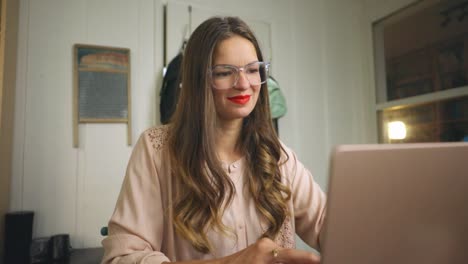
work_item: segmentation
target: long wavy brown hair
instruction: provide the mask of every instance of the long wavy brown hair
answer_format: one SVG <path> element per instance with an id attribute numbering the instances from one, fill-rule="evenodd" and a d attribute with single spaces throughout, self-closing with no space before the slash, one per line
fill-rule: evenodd
<path id="1" fill-rule="evenodd" d="M 225 209 L 232 201 L 235 194 L 235 187 L 227 174 L 223 169 L 215 149 L 216 114 L 209 73 L 212 67 L 213 55 L 216 46 L 222 41 L 236 35 L 240 36 L 250 41 L 255 47 L 259 62 L 264 60 L 257 41 L 252 31 L 241 19 L 234 17 L 214 17 L 203 22 L 193 33 L 186 46 L 181 73 L 182 86 L 176 111 L 171 120 L 168 147 L 173 175 L 173 185 L 175 196 L 173 207 L 173 219 L 176 231 L 193 245 L 199 252 L 208 253 L 213 249 L 207 236 L 207 230 L 212 229 L 228 234 L 233 230 L 222 223 L 222 217 Z M 246 185 L 258 211 L 268 223 L 268 227 L 263 236 L 274 239 L 278 233 L 288 214 L 287 203 L 291 195 L 290 189 L 282 183 L 279 167 L 284 158 L 288 158 L 280 143 L 272 124 L 269 106 L 268 90 L 266 83 L 262 85 L 257 103 L 250 115 L 244 119 L 241 134 L 237 146 L 244 156 L 247 164 Z"/>

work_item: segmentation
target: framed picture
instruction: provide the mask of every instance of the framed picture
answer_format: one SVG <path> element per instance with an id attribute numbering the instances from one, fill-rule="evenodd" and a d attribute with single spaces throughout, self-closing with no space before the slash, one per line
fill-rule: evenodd
<path id="1" fill-rule="evenodd" d="M 131 146 L 131 122 L 130 55 L 130 50 L 126 48 L 120 48 L 79 44 L 75 44 L 73 48 L 74 80 L 74 98 L 73 102 L 74 108 L 74 147 L 78 147 L 79 142 L 78 127 L 79 123 L 127 123 L 128 133 L 127 141 Z"/>

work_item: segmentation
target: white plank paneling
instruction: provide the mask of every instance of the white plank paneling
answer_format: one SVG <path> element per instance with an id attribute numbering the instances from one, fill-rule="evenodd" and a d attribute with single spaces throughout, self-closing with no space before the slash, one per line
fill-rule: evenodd
<path id="1" fill-rule="evenodd" d="M 155 97 L 155 28 L 156 24 L 154 14 L 155 8 L 153 0 L 127 1 L 60 1 L 56 0 L 36 1 L 21 0 L 19 64 L 17 111 L 15 131 L 19 137 L 15 138 L 12 210 L 33 210 L 36 214 L 34 224 L 34 237 L 48 236 L 60 233 L 70 233 L 73 247 L 99 246 L 101 239 L 98 229 L 106 224 L 115 204 L 131 149 L 126 143 L 126 126 L 122 124 L 106 124 L 80 125 L 80 148 L 72 149 L 72 46 L 76 43 L 86 43 L 99 45 L 129 47 L 132 53 L 132 92 L 137 101 L 133 101 L 135 121 L 133 129 L 135 142 L 139 134 L 154 123 Z"/>
<path id="2" fill-rule="evenodd" d="M 34 232 L 35 236 L 44 236 L 60 233 L 74 233 L 75 222 L 76 186 L 76 151 L 71 148 L 71 117 L 72 113 L 71 64 L 72 53 L 71 44 L 73 35 L 82 32 L 79 25 L 83 18 L 79 15 L 84 9 L 82 2 L 67 2 L 47 1 L 30 1 L 28 48 L 27 46 L 27 88 L 25 118 L 26 127 L 24 142 L 24 154 L 22 194 L 22 209 L 35 211 Z"/>

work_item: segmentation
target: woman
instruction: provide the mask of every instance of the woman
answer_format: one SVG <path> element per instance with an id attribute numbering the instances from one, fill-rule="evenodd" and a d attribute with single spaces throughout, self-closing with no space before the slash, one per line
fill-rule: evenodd
<path id="1" fill-rule="evenodd" d="M 225 18 L 211 18 L 203 23 L 195 30 L 187 44 L 182 67 L 182 87 L 177 108 L 170 125 L 150 129 L 143 133 L 134 149 L 115 211 L 109 223 L 109 236 L 102 241 L 106 252 L 102 263 L 163 263 L 174 261 L 191 263 L 319 263 L 319 257 L 307 252 L 294 249 L 294 234 L 296 233 L 311 246 L 319 249 L 320 243 L 319 237 L 325 210 L 325 196 L 310 174 L 298 160 L 293 152 L 280 143 L 271 123 L 266 82 L 269 64 L 264 62 L 258 43 L 248 26 L 238 18 L 229 17 Z"/>

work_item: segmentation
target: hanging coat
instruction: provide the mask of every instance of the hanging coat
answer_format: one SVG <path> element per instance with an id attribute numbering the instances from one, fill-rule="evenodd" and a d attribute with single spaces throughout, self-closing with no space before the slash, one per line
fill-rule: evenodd
<path id="1" fill-rule="evenodd" d="M 180 53 L 173 59 L 172 59 L 167 68 L 167 70 L 164 76 L 163 81 L 162 87 L 160 93 L 160 120 L 163 125 L 169 123 L 170 119 L 176 108 L 179 90 L 180 84 L 180 72 L 182 60 L 182 53 Z"/>

